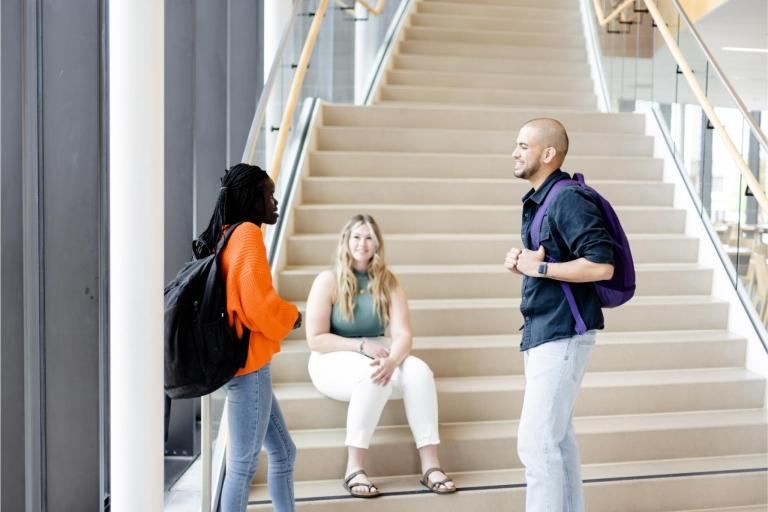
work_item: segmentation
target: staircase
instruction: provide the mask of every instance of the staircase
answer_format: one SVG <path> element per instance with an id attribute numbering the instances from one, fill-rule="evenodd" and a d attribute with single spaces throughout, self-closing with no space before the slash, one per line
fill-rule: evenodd
<path id="1" fill-rule="evenodd" d="M 313 135 L 306 173 L 301 181 L 282 268 L 277 278 L 281 295 L 303 306 L 314 277 L 331 263 L 341 226 L 356 212 L 372 213 L 383 229 L 389 262 L 410 298 L 415 354 L 427 361 L 436 375 L 439 400 L 442 463 L 462 491 L 449 497 L 430 494 L 418 484 L 419 461 L 399 400 L 387 404 L 370 451 L 369 474 L 386 496 L 365 501 L 348 497 L 340 485 L 345 466 L 344 430 L 347 404 L 326 399 L 314 389 L 307 374 L 308 348 L 301 332 L 285 342 L 273 365 L 275 391 L 299 450 L 295 476 L 299 511 L 455 511 L 524 510 L 524 476 L 516 454 L 516 432 L 524 387 L 519 341 L 521 279 L 501 268 L 506 250 L 520 243 L 520 199 L 530 186 L 512 175 L 516 129 L 528 119 L 544 115 L 560 119 L 570 132 L 571 150 L 563 168 L 579 171 L 614 204 L 629 235 L 637 265 L 638 296 L 620 309 L 606 311 L 606 330 L 600 334 L 577 405 L 575 424 L 581 448 L 588 511 L 765 511 L 767 507 L 768 423 L 765 406 L 766 379 L 744 369 L 746 340 L 727 331 L 728 303 L 711 295 L 712 271 L 697 264 L 699 240 L 684 233 L 686 211 L 673 208 L 674 185 L 662 181 L 662 161 L 653 158 L 653 140 L 644 134 L 644 118 L 636 114 L 599 114 L 587 61 L 578 0 L 422 0 L 415 3 L 373 107 L 323 105 Z M 252 490 L 250 510 L 268 510 L 263 463 Z"/>

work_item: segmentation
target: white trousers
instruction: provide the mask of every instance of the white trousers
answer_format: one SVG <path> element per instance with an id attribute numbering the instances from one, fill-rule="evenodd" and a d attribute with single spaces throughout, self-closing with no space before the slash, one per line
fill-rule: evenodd
<path id="1" fill-rule="evenodd" d="M 323 394 L 335 400 L 348 401 L 346 445 L 364 449 L 368 448 L 374 431 L 387 400 L 391 398 L 403 398 L 406 414 L 417 448 L 429 445 L 439 444 L 437 396 L 433 373 L 425 362 L 411 355 L 395 370 L 389 383 L 384 386 L 375 383 L 370 379 L 376 368 L 369 365 L 373 360 L 359 353 L 348 351 L 338 351 L 327 353 L 313 352 L 310 358 L 308 368 L 313 384 Z"/>

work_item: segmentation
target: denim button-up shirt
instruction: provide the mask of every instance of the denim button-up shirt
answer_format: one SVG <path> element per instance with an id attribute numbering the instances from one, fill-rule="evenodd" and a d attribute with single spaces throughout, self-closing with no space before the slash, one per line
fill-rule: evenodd
<path id="1" fill-rule="evenodd" d="M 605 227 L 603 218 L 597 203 L 590 193 L 576 186 L 563 188 L 551 203 L 542 223 L 540 239 L 546 254 L 559 262 L 565 262 L 584 257 L 591 262 L 613 264 L 613 242 Z M 524 320 L 521 350 L 524 351 L 550 341 L 576 336 L 574 319 L 559 281 L 546 278 L 524 276 L 523 281 L 521 308 Z M 530 227 L 536 212 L 554 183 L 571 177 L 560 169 L 551 174 L 537 190 L 531 189 L 523 198 L 522 239 L 525 247 L 531 250 Z M 588 330 L 604 328 L 604 320 L 599 299 L 592 283 L 569 283 Z"/>

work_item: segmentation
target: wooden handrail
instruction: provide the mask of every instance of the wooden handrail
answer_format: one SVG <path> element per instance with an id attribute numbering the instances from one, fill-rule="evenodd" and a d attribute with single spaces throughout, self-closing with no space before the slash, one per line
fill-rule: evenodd
<path id="1" fill-rule="evenodd" d="M 364 0 L 356 0 L 356 2 L 366 9 L 370 13 L 378 17 L 383 11 L 385 3 L 385 0 L 378 0 L 376 8 L 372 7 L 369 3 Z"/>
<path id="2" fill-rule="evenodd" d="M 593 0 L 593 2 L 596 14 L 597 14 L 598 22 L 601 26 L 605 26 L 615 18 L 617 17 L 626 9 L 631 5 L 633 5 L 635 0 L 626 0 L 618 6 L 607 16 L 604 15 L 604 12 L 600 3 L 600 0 Z"/>
<path id="3" fill-rule="evenodd" d="M 747 184 L 751 192 L 762 209 L 768 212 L 768 199 L 762 187 L 729 135 L 711 103 L 702 88 L 676 42 L 654 0 L 642 0 L 653 18 L 665 42 L 698 101 L 735 163 L 742 177 Z M 615 8 L 609 15 L 605 16 L 598 0 L 593 0 L 595 11 L 598 17 L 598 23 L 603 27 L 621 13 L 630 5 L 634 4 L 634 0 L 627 0 Z"/>
<path id="4" fill-rule="evenodd" d="M 309 63 L 328 4 L 328 0 L 320 0 L 318 7 L 304 45 L 291 86 L 287 102 L 283 114 L 276 142 L 275 151 L 269 171 L 273 182 L 277 183 L 288 138 L 291 124 L 295 111 L 300 93 Z M 372 14 L 379 16 L 384 8 L 385 0 L 379 0 L 377 7 L 373 8 L 363 0 L 356 0 Z"/>
<path id="5" fill-rule="evenodd" d="M 328 0 L 320 0 L 302 50 L 283 114 L 277 138 L 275 151 L 270 168 L 270 175 L 273 182 L 277 183 L 288 138 L 290 128 L 300 93 L 317 37 L 328 6 Z"/>

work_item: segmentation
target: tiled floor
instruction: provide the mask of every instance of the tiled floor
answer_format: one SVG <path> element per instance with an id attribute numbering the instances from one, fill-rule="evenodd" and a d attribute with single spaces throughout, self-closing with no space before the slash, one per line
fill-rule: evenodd
<path id="1" fill-rule="evenodd" d="M 201 504 L 201 461 L 199 457 L 192 465 L 189 470 L 185 473 L 165 495 L 165 512 L 195 512 L 200 510 Z"/>

